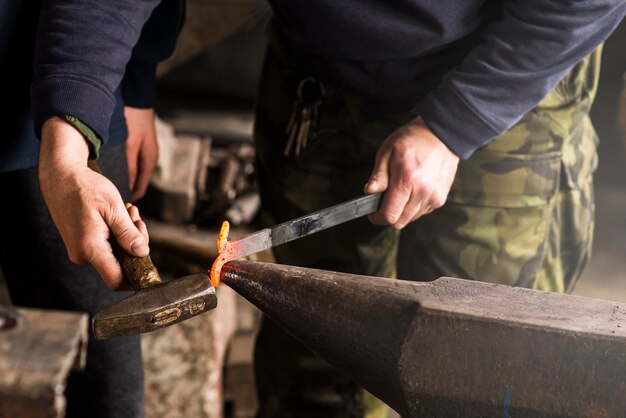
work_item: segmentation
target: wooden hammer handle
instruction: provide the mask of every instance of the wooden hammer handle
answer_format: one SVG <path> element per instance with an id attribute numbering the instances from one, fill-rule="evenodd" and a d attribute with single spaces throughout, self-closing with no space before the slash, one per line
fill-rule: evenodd
<path id="1" fill-rule="evenodd" d="M 149 255 L 142 257 L 136 257 L 127 253 L 116 241 L 112 240 L 111 245 L 115 256 L 120 263 L 124 275 L 131 285 L 134 290 L 138 290 L 154 286 L 163 282 Z"/>
<path id="2" fill-rule="evenodd" d="M 111 243 L 113 253 L 120 264 L 125 277 L 135 291 L 150 287 L 162 283 L 160 276 L 149 255 L 142 257 L 136 257 L 129 254 L 121 247 L 113 236 Z M 100 174 L 104 174 L 95 160 L 90 160 L 87 165 L 94 171 Z"/>

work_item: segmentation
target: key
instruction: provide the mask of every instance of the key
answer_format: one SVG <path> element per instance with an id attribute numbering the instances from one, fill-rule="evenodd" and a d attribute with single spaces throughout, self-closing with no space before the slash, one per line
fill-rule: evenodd
<path id="1" fill-rule="evenodd" d="M 295 146 L 294 155 L 299 157 L 301 150 L 307 146 L 312 126 L 316 126 L 319 110 L 325 91 L 324 86 L 312 77 L 304 78 L 299 84 L 297 92 L 297 99 L 294 103 L 290 117 L 286 127 L 287 140 L 283 154 L 287 157 Z"/>
<path id="2" fill-rule="evenodd" d="M 298 157 L 303 146 L 306 146 L 306 144 L 308 137 L 311 124 L 311 109 L 308 107 L 304 107 L 301 114 L 301 120 L 299 130 L 297 137 L 296 142 L 295 156 Z"/>
<path id="3" fill-rule="evenodd" d="M 286 133 L 288 139 L 283 153 L 286 158 L 290 154 L 296 134 L 298 130 L 298 125 L 297 116 L 301 111 L 302 104 L 301 100 L 297 100 L 294 104 L 292 110 L 289 121 L 287 125 L 285 133 Z"/>

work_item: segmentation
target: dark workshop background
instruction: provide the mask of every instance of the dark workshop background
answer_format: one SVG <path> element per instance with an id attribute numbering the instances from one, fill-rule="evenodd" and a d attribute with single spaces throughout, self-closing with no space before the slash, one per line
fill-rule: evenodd
<path id="1" fill-rule="evenodd" d="M 232 144 L 250 143 L 257 82 L 266 44 L 264 28 L 269 12 L 258 0 L 203 1 L 189 0 L 187 20 L 174 56 L 160 66 L 159 73 L 157 115 L 172 127 L 177 137 L 212 138 L 212 151 L 219 145 L 227 149 Z M 253 343 L 258 322 L 258 312 L 235 295 L 222 285 L 218 310 L 170 328 L 143 336 L 142 342 L 146 372 L 146 418 L 207 417 L 253 417 L 255 405 L 251 360 Z M 581 295 L 626 302 L 626 140 L 620 139 L 616 124 L 616 107 L 623 83 L 622 75 L 626 72 L 626 24 L 622 23 L 605 45 L 600 85 L 592 116 L 600 138 L 600 163 L 596 178 L 597 213 L 594 252 L 592 259 L 574 293 Z M 154 245 L 158 245 L 158 235 L 181 235 L 202 251 L 204 247 L 214 250 L 214 237 L 201 228 L 219 227 L 218 220 L 206 224 L 177 230 L 165 229 L 163 219 L 154 233 Z M 0 304 L 9 302 L 0 275 Z M 138 203 L 144 212 L 150 212 L 150 199 Z M 172 378 L 178 383 L 171 387 Z"/>

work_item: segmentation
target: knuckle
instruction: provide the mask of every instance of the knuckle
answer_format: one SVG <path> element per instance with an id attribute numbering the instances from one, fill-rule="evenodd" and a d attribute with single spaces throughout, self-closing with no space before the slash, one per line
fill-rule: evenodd
<path id="1" fill-rule="evenodd" d="M 445 194 L 441 193 L 436 193 L 432 201 L 432 207 L 431 211 L 437 208 L 441 207 L 446 203 L 447 197 Z"/>
<path id="2" fill-rule="evenodd" d="M 417 178 L 413 171 L 409 170 L 402 170 L 399 177 L 399 185 L 403 191 L 410 191 L 415 187 Z"/>
<path id="3" fill-rule="evenodd" d="M 408 168 L 406 168 L 405 171 L 404 175 L 408 181 L 414 184 L 418 182 L 420 178 L 419 174 L 416 170 Z"/>
<path id="4" fill-rule="evenodd" d="M 445 198 L 439 197 L 437 197 L 432 203 L 429 213 L 430 212 L 435 209 L 438 208 L 442 207 L 445 203 L 446 202 Z"/>
<path id="5" fill-rule="evenodd" d="M 134 232 L 130 227 L 126 227 L 120 231 L 117 235 L 117 240 L 121 243 L 129 243 L 130 245 L 130 241 L 134 238 Z"/>
<path id="6" fill-rule="evenodd" d="M 425 201 L 432 201 L 435 197 L 435 192 L 434 187 L 427 183 L 421 183 L 419 186 L 419 194 L 424 197 Z"/>
<path id="7" fill-rule="evenodd" d="M 399 216 L 399 215 L 396 210 L 392 210 L 386 209 L 388 210 L 383 211 L 381 215 L 385 222 L 389 224 L 393 224 L 398 220 Z"/>

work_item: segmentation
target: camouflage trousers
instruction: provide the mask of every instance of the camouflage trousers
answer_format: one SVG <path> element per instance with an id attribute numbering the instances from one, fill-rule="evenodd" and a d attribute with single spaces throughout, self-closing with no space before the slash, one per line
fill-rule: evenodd
<path id="1" fill-rule="evenodd" d="M 461 162 L 445 206 L 405 228 L 400 239 L 398 263 L 398 278 L 414 280 L 431 280 L 445 275 L 557 292 L 572 291 L 590 256 L 594 223 L 594 202 L 592 177 L 597 165 L 597 136 L 589 118 L 589 112 L 597 87 L 601 53 L 601 47 L 572 69 L 559 85 L 513 127 L 479 150 L 470 159 Z"/>
<path id="2" fill-rule="evenodd" d="M 593 226 L 593 196 L 591 178 L 596 165 L 596 137 L 587 114 L 596 88 L 599 55 L 598 51 L 574 69 L 550 95 L 512 129 L 479 151 L 469 160 L 461 163 L 448 203 L 442 208 L 405 228 L 400 239 L 397 230 L 372 225 L 364 218 L 276 248 L 275 255 L 279 263 L 395 278 L 398 250 L 400 254 L 398 268 L 402 279 L 428 280 L 446 275 L 560 291 L 571 288 L 589 256 Z M 326 85 L 325 96 L 306 146 L 295 156 L 292 148 L 287 151 L 286 128 L 294 107 L 300 81 L 312 75 L 294 61 L 285 48 L 275 43 L 268 50 L 260 86 L 255 131 L 258 179 L 263 203 L 261 217 L 264 224 L 271 225 L 359 196 L 372 169 L 376 151 L 384 139 L 395 129 L 410 119 L 416 98 L 381 99 L 361 96 L 344 88 Z M 386 417 L 385 406 L 292 338 L 270 320 L 264 319 L 257 341 L 255 359 L 260 417 Z"/>

